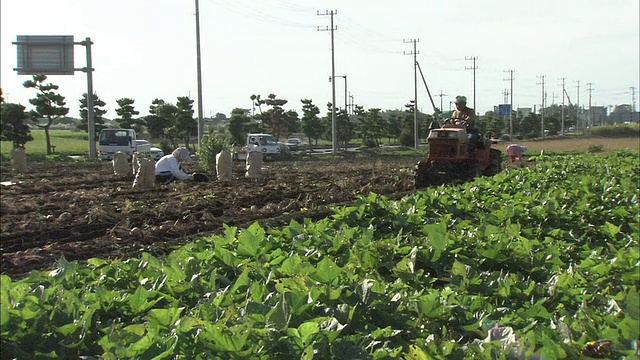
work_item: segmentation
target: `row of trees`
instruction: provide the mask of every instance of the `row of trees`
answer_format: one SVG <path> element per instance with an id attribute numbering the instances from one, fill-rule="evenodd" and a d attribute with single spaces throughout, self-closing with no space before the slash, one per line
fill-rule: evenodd
<path id="1" fill-rule="evenodd" d="M 255 94 L 250 96 L 255 110 L 236 108 L 232 110 L 227 128 L 223 132 L 237 144 L 243 143 L 248 132 L 269 132 L 277 138 L 285 138 L 294 133 L 304 133 L 310 144 L 317 144 L 320 139 L 332 140 L 331 102 L 327 104 L 327 114 L 321 117 L 321 112 L 311 99 L 302 99 L 302 116 L 294 110 L 285 109 L 289 101 L 271 93 L 264 97 Z M 133 98 L 123 98 L 116 100 L 118 106 L 115 111 L 117 116 L 114 120 L 118 127 L 135 129 L 140 134 L 147 132 L 150 138 L 168 142 L 172 148 L 184 143 L 190 149 L 192 136 L 197 136 L 197 121 L 194 117 L 193 101 L 188 97 L 177 97 L 176 104 L 160 99 L 154 99 L 149 108 L 149 115 L 140 117 Z M 365 109 L 356 105 L 350 115 L 346 109 L 339 109 L 336 113 L 336 131 L 340 147 L 345 147 L 355 139 L 360 139 L 365 146 L 377 147 L 386 139 L 407 146 L 414 146 L 414 104 L 412 100 L 401 110 L 382 110 L 378 108 Z M 2 98 L 2 140 L 12 141 L 15 147 L 22 147 L 32 139 L 27 121 L 44 130 L 47 143 L 47 153 L 52 154 L 49 129 L 55 120 L 68 114 L 64 96 L 57 93 L 58 86 L 44 81 L 48 78 L 44 75 L 35 75 L 32 79 L 24 82 L 23 86 L 36 90 L 35 97 L 28 101 L 34 108 L 28 112 L 21 104 L 5 104 Z M 540 115 L 532 113 L 524 117 L 513 117 L 514 132 L 522 137 L 536 137 L 542 132 Z M 508 120 L 491 111 L 478 118 L 477 123 L 481 131 L 498 135 L 509 132 Z M 93 93 L 96 137 L 105 126 L 106 103 Z M 431 126 L 435 126 L 437 122 L 433 116 L 419 112 L 418 117 L 420 138 L 425 138 Z M 81 121 L 76 127 L 87 132 L 87 93 L 79 101 Z M 545 116 L 545 128 L 552 134 L 560 132 L 561 124 L 557 116 Z M 575 119 L 565 119 L 565 128 L 575 124 Z"/>
<path id="2" fill-rule="evenodd" d="M 35 89 L 36 96 L 28 101 L 34 107 L 27 112 L 25 107 L 19 104 L 5 103 L 4 98 L 0 96 L 1 104 L 1 115 L 0 140 L 11 141 L 14 147 L 24 147 L 27 142 L 33 140 L 28 122 L 44 130 L 45 134 L 47 154 L 52 154 L 52 146 L 49 131 L 54 121 L 67 115 L 70 109 L 66 106 L 65 97 L 57 92 L 59 87 L 51 83 L 45 83 L 47 75 L 34 75 L 32 79 L 24 82 L 23 87 Z M 197 123 L 193 116 L 193 101 L 187 97 L 178 97 L 175 105 L 156 98 L 150 108 L 150 115 L 138 118 L 139 112 L 135 110 L 134 100 L 129 98 L 118 99 L 116 113 L 118 117 L 114 119 L 118 126 L 124 128 L 131 128 L 141 133 L 146 129 L 151 137 L 169 140 L 174 147 L 179 143 L 184 143 L 189 148 L 191 135 L 197 130 Z M 95 136 L 97 140 L 101 130 L 106 127 L 104 117 L 107 112 L 103 107 L 107 104 L 94 93 L 93 97 L 94 107 Z M 87 94 L 85 93 L 80 100 L 80 112 L 81 120 L 77 128 L 88 132 L 88 123 Z"/>

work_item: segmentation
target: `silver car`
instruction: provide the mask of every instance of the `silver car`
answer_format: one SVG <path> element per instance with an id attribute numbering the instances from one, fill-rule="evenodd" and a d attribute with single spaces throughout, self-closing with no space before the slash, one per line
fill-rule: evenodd
<path id="1" fill-rule="evenodd" d="M 136 140 L 136 144 L 137 146 L 144 145 L 150 145 L 150 155 L 153 160 L 157 161 L 164 156 L 164 152 L 159 148 L 152 145 L 149 141 L 145 140 Z"/>

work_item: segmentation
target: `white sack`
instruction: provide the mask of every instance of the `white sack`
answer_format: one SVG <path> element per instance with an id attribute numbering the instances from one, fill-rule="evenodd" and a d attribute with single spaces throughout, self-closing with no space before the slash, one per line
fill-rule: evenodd
<path id="1" fill-rule="evenodd" d="M 219 181 L 232 181 L 232 171 L 233 167 L 231 154 L 228 152 L 223 150 L 216 155 L 216 167 L 217 177 Z"/>

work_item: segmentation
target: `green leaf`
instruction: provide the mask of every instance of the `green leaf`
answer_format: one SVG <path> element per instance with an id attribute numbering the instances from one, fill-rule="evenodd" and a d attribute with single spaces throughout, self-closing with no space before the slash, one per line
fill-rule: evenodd
<path id="1" fill-rule="evenodd" d="M 151 309 L 146 317 L 149 322 L 157 324 L 162 328 L 168 329 L 173 327 L 180 317 L 181 313 L 184 308 L 180 307 L 181 308 L 155 309 Z"/>
<path id="2" fill-rule="evenodd" d="M 318 323 L 314 322 L 305 322 L 298 327 L 298 332 L 300 337 L 305 345 L 309 345 L 308 341 L 311 336 L 319 332 L 320 331 L 320 327 Z"/>
<path id="3" fill-rule="evenodd" d="M 455 276 L 461 276 L 464 278 L 468 277 L 467 276 L 467 269 L 466 265 L 456 260 L 452 266 L 451 274 Z"/>
<path id="4" fill-rule="evenodd" d="M 286 259 L 278 269 L 281 274 L 287 276 L 291 276 L 299 273 L 302 264 L 302 260 L 298 254 L 293 254 L 292 256 Z"/>
<path id="5" fill-rule="evenodd" d="M 109 262 L 105 260 L 97 258 L 92 258 L 87 260 L 87 264 L 91 266 L 91 267 L 95 269 L 109 264 Z"/>
<path id="6" fill-rule="evenodd" d="M 132 344 L 127 350 L 127 355 L 135 357 L 140 356 L 153 347 L 156 341 L 156 334 L 149 332 L 144 336 L 137 341 Z"/>
<path id="7" fill-rule="evenodd" d="M 276 329 L 285 330 L 288 326 L 289 322 L 291 318 L 291 312 L 286 300 L 285 294 L 280 294 L 280 298 L 276 305 L 272 309 L 266 317 L 275 325 Z"/>
<path id="8" fill-rule="evenodd" d="M 2 329 L 3 332 L 4 330 L 4 326 L 9 323 L 10 317 L 10 312 L 7 306 L 3 303 L 4 304 L 0 304 L 0 326 Z"/>
<path id="9" fill-rule="evenodd" d="M 427 236 L 429 245 L 436 251 L 442 251 L 446 249 L 448 244 L 446 223 L 442 223 L 431 224 L 424 226 L 423 231 Z"/>
<path id="10" fill-rule="evenodd" d="M 407 359 L 414 360 L 430 360 L 433 358 L 426 353 L 426 352 L 416 345 L 410 345 L 409 348 L 409 352 L 407 355 Z"/>
<path id="11" fill-rule="evenodd" d="M 230 267 L 235 267 L 236 265 L 235 261 L 236 259 L 234 254 L 230 251 L 219 246 L 215 249 L 214 253 L 215 257 L 219 260 L 226 265 Z"/>
<path id="12" fill-rule="evenodd" d="M 334 262 L 328 257 L 325 257 L 318 263 L 316 271 L 310 276 L 314 279 L 322 283 L 328 284 L 341 275 L 342 269 Z"/>
<path id="13" fill-rule="evenodd" d="M 619 321 L 616 325 L 620 332 L 623 338 L 630 339 L 638 339 L 640 336 L 640 328 L 638 325 L 638 320 L 630 317 L 626 317 L 621 321 Z"/>
<path id="14" fill-rule="evenodd" d="M 640 320 L 640 294 L 632 288 L 630 288 L 622 307 L 624 308 L 625 314 L 635 320 Z"/>
<path id="15" fill-rule="evenodd" d="M 56 331 L 65 337 L 75 332 L 82 324 L 78 323 L 71 323 L 58 327 L 56 327 Z"/>
<path id="16" fill-rule="evenodd" d="M 127 297 L 127 301 L 134 315 L 136 315 L 146 311 L 152 307 L 164 297 L 161 296 L 152 301 L 147 301 L 151 294 L 152 293 L 142 286 L 140 286 L 136 289 L 135 293 Z"/>
<path id="17" fill-rule="evenodd" d="M 240 255 L 253 257 L 257 256 L 262 242 L 264 239 L 264 230 L 256 223 L 244 231 L 242 231 L 238 238 L 239 245 L 237 250 L 237 254 Z"/>
<path id="18" fill-rule="evenodd" d="M 546 300 L 544 299 L 539 301 L 528 309 L 522 313 L 522 319 L 541 319 L 548 320 L 552 316 L 543 305 Z"/>
<path id="19" fill-rule="evenodd" d="M 429 294 L 424 295 L 419 298 L 417 303 L 419 314 L 424 317 L 431 318 L 438 318 L 441 312 L 440 294 L 436 291 Z"/>
<path id="20" fill-rule="evenodd" d="M 607 221 L 604 226 L 602 231 L 612 239 L 615 239 L 616 235 L 620 232 L 620 227 L 613 224 Z"/>

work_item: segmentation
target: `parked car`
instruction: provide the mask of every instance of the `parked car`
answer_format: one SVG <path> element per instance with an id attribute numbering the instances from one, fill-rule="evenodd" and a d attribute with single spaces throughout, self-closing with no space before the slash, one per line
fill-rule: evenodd
<path id="1" fill-rule="evenodd" d="M 290 138 L 286 140 L 286 144 L 288 147 L 290 151 L 298 151 L 303 143 L 301 139 L 297 138 Z"/>
<path id="2" fill-rule="evenodd" d="M 136 140 L 136 144 L 137 146 L 144 145 L 149 145 L 150 147 L 150 156 L 153 160 L 157 161 L 165 155 L 163 151 L 159 148 L 152 145 L 149 141 L 145 140 Z"/>

